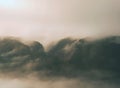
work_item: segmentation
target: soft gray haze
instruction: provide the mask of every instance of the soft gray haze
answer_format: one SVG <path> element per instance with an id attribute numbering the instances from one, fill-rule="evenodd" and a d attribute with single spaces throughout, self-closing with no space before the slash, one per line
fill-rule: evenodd
<path id="1" fill-rule="evenodd" d="M 120 12 L 120 1 L 118 0 L 0 0 L 0 35 L 3 36 L 14 36 L 32 40 L 38 40 L 45 44 L 50 42 L 51 41 L 65 37 L 73 36 L 76 37 L 80 37 L 99 36 L 118 35 L 120 34 L 120 24 L 119 26 L 120 20 L 120 16 L 119 18 Z"/>
<path id="2" fill-rule="evenodd" d="M 119 55 L 120 49 L 120 37 L 112 37 L 90 42 L 83 39 L 79 40 L 78 39 L 86 37 L 89 39 L 95 39 L 108 36 L 116 35 L 120 35 L 120 0 L 0 0 L 0 88 L 120 88 L 120 53 Z M 27 40 L 37 40 L 30 44 L 26 44 L 16 39 L 9 38 L 5 38 L 1 39 L 1 37 L 6 37 L 4 36 L 9 36 Z M 71 38 L 64 38 L 66 37 L 73 37 Z M 79 38 L 77 39 L 71 39 L 73 38 Z M 55 40 L 56 44 L 53 43 Z M 49 46 L 46 48 L 47 44 Z"/>

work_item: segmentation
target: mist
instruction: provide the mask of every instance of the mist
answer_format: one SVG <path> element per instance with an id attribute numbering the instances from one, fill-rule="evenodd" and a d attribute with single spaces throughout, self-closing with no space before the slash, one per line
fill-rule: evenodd
<path id="1" fill-rule="evenodd" d="M 0 87 L 3 88 L 57 88 L 55 87 L 60 88 L 81 88 L 79 87 L 84 88 L 102 88 L 100 87 L 105 88 L 116 88 L 120 87 L 120 86 L 119 84 L 115 85 L 117 84 L 108 83 L 105 83 L 100 81 L 100 82 L 85 80 L 81 79 L 83 80 L 71 79 L 67 79 L 63 78 L 55 80 L 54 79 L 52 80 L 42 80 L 35 78 L 22 78 L 18 79 L 18 78 L 11 79 L 7 78 L 8 79 L 2 78 L 4 79 L 0 79 Z"/>
<path id="2" fill-rule="evenodd" d="M 19 37 L 30 40 L 35 40 L 41 42 L 45 45 L 54 41 L 60 40 L 62 38 L 69 37 L 82 38 L 89 37 L 98 38 L 116 35 L 120 35 L 119 24 L 120 16 L 119 18 L 120 9 L 120 5 L 119 7 L 120 2 L 117 0 L 100 0 L 102 1 L 96 0 L 90 0 L 92 1 L 86 0 L 73 0 L 75 1 L 69 0 L 50 0 L 52 1 L 46 0 L 11 0 L 10 3 L 7 0 L 6 2 L 2 1 L 0 3 L 0 13 L 1 11 L 0 20 L 0 36 L 10 36 Z"/>
<path id="3" fill-rule="evenodd" d="M 16 38 L 6 37 L 8 38 L 1 38 L 0 41 L 0 87 L 3 88 L 57 88 L 89 88 L 116 88 L 120 87 L 119 83 L 120 81 L 119 69 L 120 67 L 119 62 L 120 54 L 119 56 L 120 48 L 120 37 L 118 36 L 110 36 L 112 37 L 101 38 L 103 39 L 92 40 L 92 41 L 86 38 L 84 39 L 65 38 L 57 41 L 48 47 L 47 51 L 45 50 L 44 45 L 37 41 L 33 41 L 28 43 L 25 41 L 20 40 Z"/>
<path id="4" fill-rule="evenodd" d="M 120 24 L 119 26 L 120 20 L 120 1 L 116 0 L 0 0 L 0 88 L 119 88 L 120 86 L 120 53 Z"/>

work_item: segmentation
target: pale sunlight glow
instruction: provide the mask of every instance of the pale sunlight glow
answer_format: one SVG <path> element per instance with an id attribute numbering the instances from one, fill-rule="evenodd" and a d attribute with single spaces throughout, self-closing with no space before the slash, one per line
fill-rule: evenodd
<path id="1" fill-rule="evenodd" d="M 17 9 L 25 7 L 25 3 L 22 2 L 22 0 L 0 0 L 0 8 L 5 9 Z"/>

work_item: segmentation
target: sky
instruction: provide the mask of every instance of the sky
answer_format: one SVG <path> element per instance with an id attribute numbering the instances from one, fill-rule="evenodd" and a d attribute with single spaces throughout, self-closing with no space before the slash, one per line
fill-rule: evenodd
<path id="1" fill-rule="evenodd" d="M 36 40 L 42 42 L 40 43 L 48 44 L 49 42 L 57 40 L 66 37 L 76 37 L 80 38 L 93 36 L 96 37 L 106 36 L 113 35 L 120 35 L 120 24 L 119 26 L 120 20 L 120 1 L 118 0 L 0 0 L 0 36 L 10 36 L 23 38 L 29 40 Z"/>

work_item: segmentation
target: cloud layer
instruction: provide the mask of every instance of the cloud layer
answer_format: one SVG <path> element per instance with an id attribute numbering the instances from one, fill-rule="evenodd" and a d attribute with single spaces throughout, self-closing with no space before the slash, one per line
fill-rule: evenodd
<path id="1" fill-rule="evenodd" d="M 119 62 L 120 54 L 119 56 L 120 48 L 120 37 L 118 36 L 112 36 L 114 37 L 103 38 L 105 39 L 96 40 L 92 41 L 88 39 L 75 39 L 67 38 L 63 39 L 56 43 L 50 46 L 47 51 L 45 51 L 43 45 L 36 41 L 29 43 L 24 42 L 14 38 L 1 38 L 0 43 L 0 78 L 1 76 L 0 83 L 1 83 L 0 87 L 3 88 L 41 88 L 39 87 L 46 88 L 52 88 L 56 87 L 61 88 L 80 88 L 78 87 L 87 88 L 117 88 L 120 86 L 119 84 L 120 78 L 119 80 L 120 74 Z"/>
<path id="2" fill-rule="evenodd" d="M 24 71 L 26 73 L 32 72 L 37 72 L 39 73 L 44 72 L 44 75 L 62 76 L 75 77 L 82 75 L 88 75 L 96 74 L 96 78 L 97 76 L 97 72 L 100 72 L 101 75 L 111 77 L 115 76 L 119 76 L 119 60 L 120 56 L 119 54 L 120 42 L 120 38 L 118 37 L 111 37 L 109 38 L 108 38 L 92 41 L 85 39 L 80 39 L 80 40 L 68 38 L 61 40 L 57 43 L 50 46 L 47 51 L 45 51 L 43 45 L 36 41 L 35 41 L 32 43 L 28 44 L 23 42 L 16 39 L 9 38 L 1 39 L 0 42 L 0 67 L 2 72 L 9 72 L 16 71 L 20 72 Z"/>

